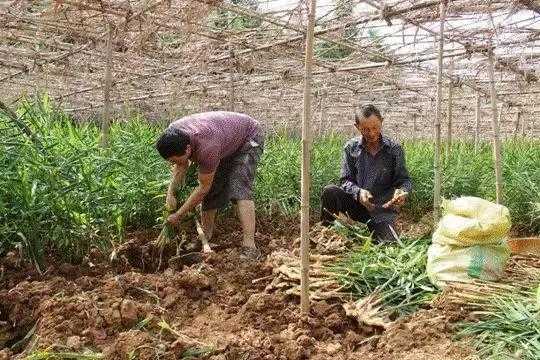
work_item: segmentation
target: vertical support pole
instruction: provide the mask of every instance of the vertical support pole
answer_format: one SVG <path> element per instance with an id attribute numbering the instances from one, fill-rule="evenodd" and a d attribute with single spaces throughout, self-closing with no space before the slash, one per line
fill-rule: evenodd
<path id="1" fill-rule="evenodd" d="M 494 54 L 492 49 L 489 54 L 489 59 L 488 68 L 491 92 L 492 121 L 493 133 L 493 150 L 495 170 L 496 203 L 501 204 L 503 195 L 502 182 L 501 148 L 498 118 L 497 97 L 495 86 L 494 71 Z"/>
<path id="2" fill-rule="evenodd" d="M 521 136 L 524 137 L 525 137 L 526 133 L 526 121 L 525 117 L 522 118 L 521 131 Z"/>
<path id="3" fill-rule="evenodd" d="M 106 47 L 106 64 L 105 73 L 104 100 L 104 110 L 102 122 L 101 135 L 100 144 L 102 148 L 106 148 L 108 146 L 110 123 L 111 104 L 110 95 L 111 88 L 112 82 L 112 75 L 111 71 L 112 63 L 112 27 L 110 23 L 107 25 L 108 29 L 108 33 Z"/>
<path id="4" fill-rule="evenodd" d="M 435 223 L 439 221 L 441 210 L 440 212 L 441 192 L 441 125 L 442 91 L 442 78 L 443 62 L 444 40 L 444 27 L 447 1 L 443 0 L 440 4 L 440 21 L 438 52 L 437 92 L 436 109 L 434 129 L 434 197 L 433 201 L 434 217 Z"/>
<path id="5" fill-rule="evenodd" d="M 452 142 L 452 116 L 453 98 L 454 86 L 452 77 L 454 65 L 452 60 L 450 64 L 449 71 L 450 81 L 448 85 L 448 98 L 447 121 L 447 136 L 446 159 L 448 159 L 450 154 Z"/>
<path id="6" fill-rule="evenodd" d="M 302 156 L 301 179 L 301 247 L 300 251 L 301 257 L 301 310 L 304 315 L 308 314 L 310 305 L 309 296 L 309 215 L 310 215 L 309 208 L 310 173 L 311 139 L 311 129 L 310 125 L 311 119 L 311 92 L 313 55 L 314 33 L 316 5 L 316 0 L 311 0 L 306 34 L 304 87 L 303 100 L 302 139 Z"/>
<path id="7" fill-rule="evenodd" d="M 480 109 L 481 103 L 481 98 L 479 93 L 478 92 L 476 97 L 475 118 L 475 137 L 474 144 L 475 154 L 478 153 L 479 148 L 480 136 L 480 131 L 481 113 Z"/>

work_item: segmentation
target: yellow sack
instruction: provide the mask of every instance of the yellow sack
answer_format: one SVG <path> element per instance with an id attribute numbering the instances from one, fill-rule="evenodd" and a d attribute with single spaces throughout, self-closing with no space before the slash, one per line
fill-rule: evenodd
<path id="1" fill-rule="evenodd" d="M 428 249 L 427 272 L 432 283 L 439 287 L 443 287 L 448 282 L 465 282 L 473 279 L 496 281 L 502 276 L 507 261 L 510 255 L 510 251 L 506 241 L 507 234 L 511 225 L 509 212 L 506 207 L 475 197 L 462 197 L 454 200 L 445 200 L 442 205 L 445 213 L 433 235 L 432 244 Z"/>
<path id="2" fill-rule="evenodd" d="M 463 197 L 453 200 L 444 200 L 442 206 L 446 215 L 441 219 L 436 230 L 433 238 L 433 242 L 443 245 L 455 245 L 468 246 L 482 244 L 498 244 L 505 237 L 511 226 L 509 210 L 505 207 L 477 197 Z"/>
<path id="3" fill-rule="evenodd" d="M 493 245 L 480 245 L 467 247 L 463 247 L 450 245 L 441 245 L 434 242 L 428 249 L 427 271 L 430 281 L 435 285 L 440 288 L 444 287 L 447 282 L 467 282 L 473 279 L 477 279 L 493 281 L 500 279 L 504 272 L 505 265 L 510 255 L 510 251 L 505 241 L 503 241 L 499 244 Z"/>

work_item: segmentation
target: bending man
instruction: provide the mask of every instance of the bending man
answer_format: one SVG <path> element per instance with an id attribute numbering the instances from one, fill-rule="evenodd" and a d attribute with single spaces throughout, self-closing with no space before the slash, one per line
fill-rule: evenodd
<path id="1" fill-rule="evenodd" d="M 174 165 L 172 180 L 167 193 L 167 208 L 176 209 L 175 189 L 182 182 L 191 163 L 198 165 L 198 186 L 193 190 L 188 198 L 176 212 L 169 216 L 168 221 L 177 226 L 181 219 L 202 202 L 202 212 L 201 217 L 203 230 L 208 240 L 212 237 L 217 209 L 225 207 L 230 201 L 236 202 L 243 231 L 243 254 L 251 258 L 257 258 L 261 255 L 254 242 L 255 224 L 255 209 L 252 194 L 252 188 L 257 164 L 263 151 L 264 138 L 262 130 L 258 122 L 247 115 L 230 112 L 218 111 L 196 114 L 182 118 L 171 123 L 155 144 L 161 156 Z"/>
<path id="2" fill-rule="evenodd" d="M 405 202 L 406 198 L 412 187 L 408 172 L 406 167 L 404 153 L 402 147 L 381 133 L 383 119 L 378 109 L 372 105 L 368 105 L 361 108 L 361 113 L 355 116 L 355 125 L 361 136 L 354 138 L 347 142 L 344 148 L 341 171 L 341 186 L 329 185 L 324 188 L 321 198 L 321 220 L 326 226 L 334 220 L 334 214 L 344 213 L 354 220 L 366 223 L 373 234 L 376 241 L 387 242 L 398 240 L 398 236 L 394 228 L 394 222 L 398 211 Z"/>

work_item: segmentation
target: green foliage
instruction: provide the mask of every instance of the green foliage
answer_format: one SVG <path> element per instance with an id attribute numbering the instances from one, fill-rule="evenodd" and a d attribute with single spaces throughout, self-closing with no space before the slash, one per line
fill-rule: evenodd
<path id="1" fill-rule="evenodd" d="M 504 193 L 503 204 L 510 209 L 513 223 L 522 229 L 534 232 L 540 232 L 540 223 L 538 219 L 538 205 L 540 201 L 540 148 L 538 140 L 521 139 L 503 142 L 503 187 Z M 451 198 L 466 195 L 477 196 L 491 201 L 495 200 L 494 166 L 491 148 L 488 143 L 483 143 L 477 154 L 474 153 L 474 144 L 468 141 L 453 142 L 449 158 L 443 159 L 442 176 L 442 197 Z M 403 143 L 406 154 L 407 164 L 412 179 L 414 188 L 405 210 L 417 218 L 423 215 L 431 207 L 433 186 L 433 145 L 426 141 L 407 141 Z"/>
<path id="2" fill-rule="evenodd" d="M 505 141 L 503 148 L 504 204 L 509 207 L 514 225 L 531 232 L 540 232 L 540 148 L 538 140 L 523 140 Z M 256 180 L 256 195 L 259 205 L 266 208 L 277 204 L 285 213 L 295 213 L 299 208 L 300 182 L 300 139 L 279 135 L 268 139 Z M 453 142 L 449 158 L 444 160 L 442 171 L 442 194 L 446 199 L 465 195 L 481 197 L 491 201 L 495 200 L 494 170 L 491 149 L 488 143 L 481 144 L 478 154 L 474 155 L 474 145 L 469 141 Z M 417 140 L 403 142 L 407 165 L 413 184 L 413 190 L 404 209 L 416 221 L 432 209 L 433 197 L 433 143 L 426 141 Z M 320 192 L 325 185 L 330 183 L 339 184 L 339 172 L 343 146 L 347 139 L 339 135 L 329 135 L 315 140 L 312 152 L 312 168 L 311 205 L 314 210 L 318 210 Z"/>
<path id="3" fill-rule="evenodd" d="M 348 290 L 360 297 L 364 297 L 375 293 L 385 309 L 382 311 L 390 315 L 401 315 L 410 313 L 429 300 L 438 292 L 431 284 L 425 270 L 427 258 L 427 248 L 430 243 L 426 240 L 419 240 L 411 241 L 407 240 L 396 244 L 388 245 L 375 245 L 368 241 L 362 246 L 355 249 L 345 258 L 337 263 L 332 270 L 339 281 Z M 359 237 L 348 235 L 352 238 Z"/>
<path id="4" fill-rule="evenodd" d="M 262 22 L 260 19 L 242 15 L 239 15 L 230 11 L 219 9 L 210 16 L 210 25 L 216 30 L 234 30 L 253 29 L 259 27 Z M 255 11 L 258 7 L 258 1 L 254 0 L 231 0 L 232 4 L 249 8 Z"/>
<path id="5" fill-rule="evenodd" d="M 74 125 L 68 117 L 50 107 L 46 100 L 34 103 L 24 102 L 18 112 L 45 145 L 45 150 L 39 150 L 24 136 L 13 131 L 8 120 L 0 115 L 0 126 L 11 130 L 11 136 L 0 139 L 0 163 L 4 169 L 0 182 L 0 215 L 1 249 L 5 250 L 20 242 L 29 257 L 39 262 L 46 248 L 69 261 L 76 261 L 93 245 L 105 245 L 112 241 L 121 241 L 125 227 L 136 227 L 143 228 L 153 226 L 160 214 L 168 176 L 167 167 L 152 146 L 159 131 L 136 119 L 123 125 L 114 124 L 111 129 L 110 148 L 106 150 L 99 148 L 99 129 L 92 125 Z"/>
<path id="6" fill-rule="evenodd" d="M 540 315 L 539 306 L 535 294 L 525 296 L 514 293 L 510 293 L 493 297 L 486 306 L 486 310 L 479 313 L 481 320 L 477 322 L 462 323 L 459 337 L 472 337 L 472 341 L 478 351 L 478 355 L 483 359 L 491 360 L 514 359 L 532 360 L 537 359 L 540 353 Z"/>
<path id="7" fill-rule="evenodd" d="M 26 360 L 94 360 L 103 359 L 104 357 L 102 354 L 88 351 L 83 353 L 67 352 L 57 352 L 46 350 L 39 350 L 41 351 L 36 351 L 29 355 L 24 358 Z"/>
<path id="8" fill-rule="evenodd" d="M 384 46 L 382 38 L 377 32 L 376 30 L 372 29 L 368 29 L 367 34 L 371 42 L 370 47 L 370 55 L 368 56 L 368 60 L 374 62 L 382 62 L 386 61 L 384 54 Z"/>
<path id="9" fill-rule="evenodd" d="M 193 347 L 186 350 L 182 353 L 181 358 L 187 360 L 198 359 L 210 356 L 211 355 L 217 351 L 212 347 L 206 346 L 202 346 L 200 347 Z"/>
<path id="10" fill-rule="evenodd" d="M 163 128 L 153 126 L 136 117 L 127 122 L 114 123 L 111 128 L 109 149 L 99 148 L 99 128 L 94 124 L 74 124 L 68 116 L 56 110 L 45 95 L 40 101 L 23 101 L 17 110 L 18 115 L 32 130 L 43 144 L 43 149 L 38 148 L 12 124 L 5 115 L 0 114 L 0 165 L 3 169 L 0 175 L 0 255 L 18 246 L 38 265 L 45 253 L 50 252 L 69 261 L 78 261 L 91 246 L 107 247 L 111 242 L 122 242 L 126 229 L 147 228 L 162 224 L 164 199 L 170 175 L 167 164 L 154 149 L 154 143 Z M 258 171 L 255 186 L 255 200 L 260 212 L 279 210 L 286 214 L 294 214 L 299 210 L 301 142 L 299 138 L 277 135 L 268 138 Z M 523 139 L 503 143 L 504 203 L 510 209 L 514 224 L 531 232 L 540 232 L 540 148 L 538 140 Z M 493 200 L 495 195 L 492 155 L 489 144 L 483 144 L 478 154 L 474 155 L 473 146 L 470 142 L 455 142 L 443 168 L 443 196 L 450 198 L 463 195 L 471 195 Z M 405 141 L 404 146 L 414 189 L 404 210 L 416 219 L 431 211 L 433 182 L 433 145 L 426 141 Z M 320 205 L 320 192 L 327 183 L 339 184 L 339 171 L 343 145 L 347 139 L 338 135 L 329 135 L 315 140 L 312 151 L 311 207 L 316 214 Z M 183 197 L 196 183 L 195 169 L 191 168 L 187 185 L 178 196 Z"/>
<path id="11" fill-rule="evenodd" d="M 325 41 L 317 41 L 315 45 L 314 51 L 317 58 L 332 61 L 340 60 L 346 58 L 354 52 L 354 48 L 345 45 L 332 43 Z M 342 22 L 346 22 L 347 20 L 352 18 L 354 6 L 353 0 L 336 0 L 334 11 L 335 18 Z M 346 25 L 340 38 L 345 42 L 355 43 L 359 32 L 357 25 Z"/>
<path id="12" fill-rule="evenodd" d="M 352 54 L 354 50 L 350 47 L 332 43 L 325 41 L 317 41 L 315 45 L 314 51 L 316 58 L 326 60 L 335 61 L 343 59 L 347 57 Z"/>
<path id="13" fill-rule="evenodd" d="M 255 193 L 257 204 L 264 209 L 268 210 L 277 207 L 288 215 L 298 212 L 300 199 L 300 181 L 301 139 L 284 135 L 278 135 L 266 140 L 265 148 L 257 174 L 255 186 Z M 343 138 L 332 134 L 313 143 L 311 178 L 312 176 L 311 193 L 311 202 L 314 208 L 319 206 L 320 192 L 325 185 L 336 181 L 339 172 Z"/>

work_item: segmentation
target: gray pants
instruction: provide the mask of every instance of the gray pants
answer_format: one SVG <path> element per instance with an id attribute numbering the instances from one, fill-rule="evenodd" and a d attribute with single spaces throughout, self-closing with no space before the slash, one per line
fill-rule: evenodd
<path id="1" fill-rule="evenodd" d="M 250 139 L 234 154 L 226 158 L 221 160 L 217 170 L 210 190 L 203 201 L 202 208 L 204 210 L 220 209 L 228 205 L 230 201 L 245 200 L 253 200 L 253 183 L 255 178 L 257 165 L 263 152 L 264 144 L 264 136 L 261 134 Z"/>

